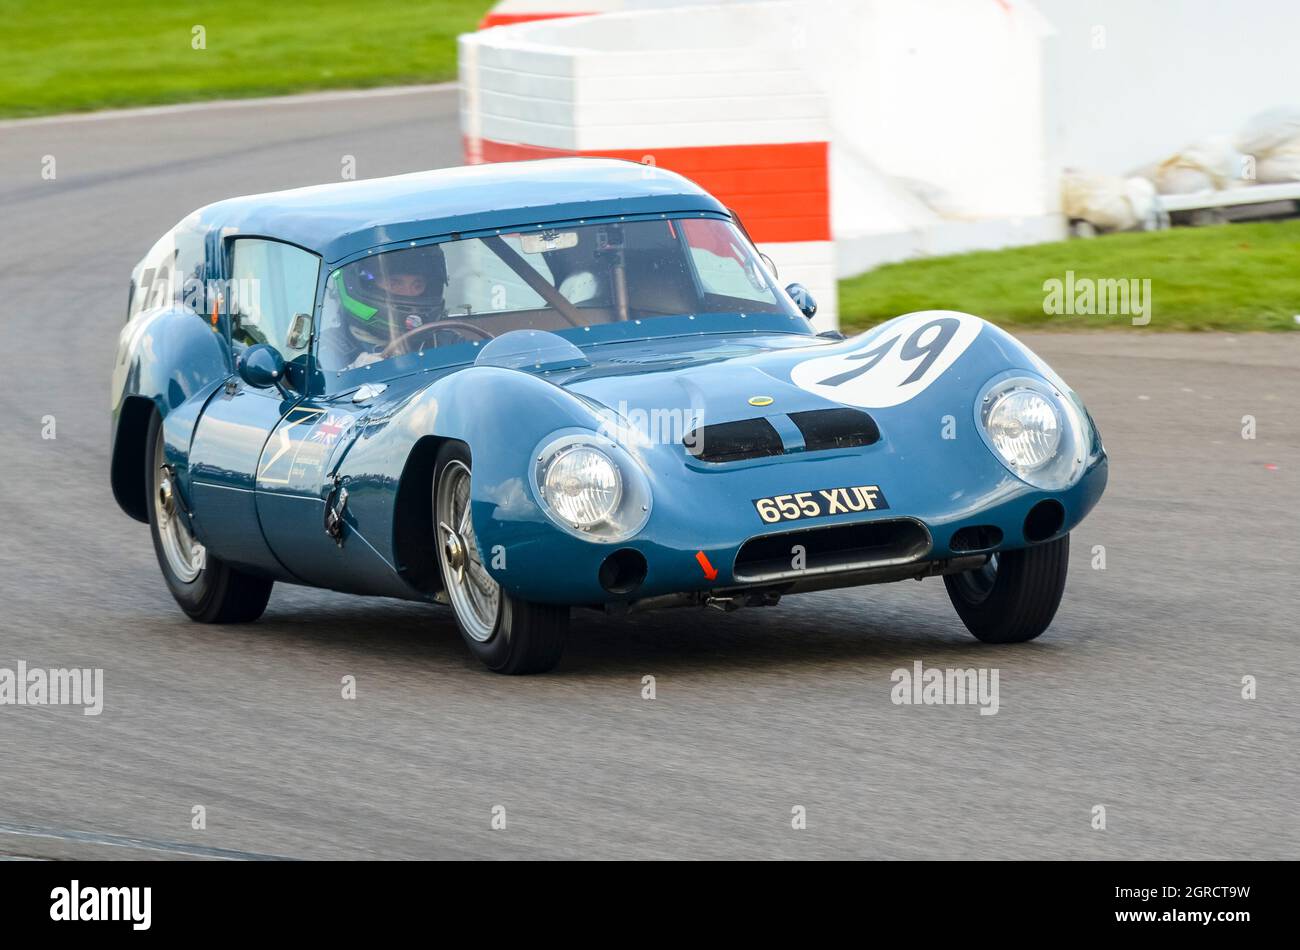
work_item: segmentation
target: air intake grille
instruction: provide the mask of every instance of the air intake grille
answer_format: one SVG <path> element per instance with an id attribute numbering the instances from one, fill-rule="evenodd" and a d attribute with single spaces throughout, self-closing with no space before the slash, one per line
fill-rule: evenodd
<path id="1" fill-rule="evenodd" d="M 848 407 L 790 413 L 789 417 L 803 434 L 806 450 L 810 451 L 871 445 L 878 441 L 880 433 L 876 423 L 869 414 Z"/>
<path id="2" fill-rule="evenodd" d="M 769 421 L 763 417 L 700 427 L 688 433 L 682 441 L 689 453 L 696 458 L 706 462 L 724 462 L 784 454 L 784 448 L 781 438 Z"/>
<path id="3" fill-rule="evenodd" d="M 734 566 L 735 579 L 742 583 L 804 577 L 810 574 L 857 570 L 907 563 L 924 557 L 931 548 L 929 533 L 920 523 L 909 519 L 901 519 L 834 525 L 755 537 L 748 540 L 739 549 Z M 796 545 L 803 547 L 804 567 L 792 570 L 792 551 Z"/>

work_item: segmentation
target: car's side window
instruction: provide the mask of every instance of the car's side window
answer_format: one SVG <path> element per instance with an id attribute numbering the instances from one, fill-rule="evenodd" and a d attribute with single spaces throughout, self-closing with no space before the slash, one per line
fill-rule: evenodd
<path id="1" fill-rule="evenodd" d="M 169 232 L 155 243 L 136 270 L 133 276 L 128 318 L 133 318 L 139 313 L 165 305 L 171 293 L 170 266 L 175 254 L 174 234 Z"/>
<path id="2" fill-rule="evenodd" d="M 311 324 L 320 265 L 318 256 L 295 246 L 265 239 L 242 238 L 232 241 L 231 275 L 226 305 L 231 317 L 232 340 L 238 345 L 268 344 L 278 350 L 288 364 L 306 355 L 311 339 Z"/>
<path id="3" fill-rule="evenodd" d="M 201 316 L 205 314 L 205 279 L 204 230 L 199 226 L 196 216 L 191 216 L 161 238 L 150 250 L 133 275 L 128 308 L 128 319 L 134 318 L 139 312 L 169 305 L 186 308 Z"/>

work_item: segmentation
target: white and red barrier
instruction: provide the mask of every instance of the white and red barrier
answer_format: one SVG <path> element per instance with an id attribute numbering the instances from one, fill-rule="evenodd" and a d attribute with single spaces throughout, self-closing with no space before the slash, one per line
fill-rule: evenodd
<path id="1" fill-rule="evenodd" d="M 492 7 L 479 23 L 479 29 L 483 29 L 547 19 L 587 15 L 604 12 L 611 12 L 623 9 L 623 0 L 503 0 Z"/>
<path id="2" fill-rule="evenodd" d="M 690 10 L 691 34 L 685 37 L 677 11 L 644 11 L 538 21 L 461 37 L 462 109 L 466 159 L 470 163 L 574 155 L 624 158 L 673 170 L 695 181 L 736 212 L 752 238 L 776 263 L 782 280 L 803 282 L 820 304 L 819 326 L 836 327 L 836 276 L 830 222 L 828 100 L 794 59 L 770 21 L 771 9 L 737 31 L 733 7 L 701 7 Z"/>
<path id="3" fill-rule="evenodd" d="M 556 18 L 690 5 L 717 5 L 729 3 L 749 3 L 755 0 L 498 0 L 479 23 L 479 29 Z"/>

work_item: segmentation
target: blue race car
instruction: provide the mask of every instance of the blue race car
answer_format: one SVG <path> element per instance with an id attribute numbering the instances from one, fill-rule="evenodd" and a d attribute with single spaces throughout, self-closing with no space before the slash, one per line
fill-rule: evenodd
<path id="1" fill-rule="evenodd" d="M 659 606 L 769 606 L 790 593 L 941 575 L 960 618 L 978 639 L 999 644 L 1034 639 L 1051 623 L 1065 584 L 1070 530 L 1095 506 L 1107 481 L 1107 457 L 1084 403 L 1049 367 L 1008 334 L 974 316 L 945 310 L 906 314 L 850 339 L 811 327 L 816 303 L 795 283 L 782 290 L 735 215 L 687 179 L 652 167 L 610 160 L 566 159 L 461 168 L 231 199 L 201 208 L 164 235 L 135 269 L 112 382 L 112 490 L 124 512 L 149 525 L 165 583 L 186 614 L 203 623 L 249 622 L 262 615 L 275 581 L 450 605 L 469 649 L 493 671 L 545 672 L 558 662 L 573 606 L 619 613 Z"/>

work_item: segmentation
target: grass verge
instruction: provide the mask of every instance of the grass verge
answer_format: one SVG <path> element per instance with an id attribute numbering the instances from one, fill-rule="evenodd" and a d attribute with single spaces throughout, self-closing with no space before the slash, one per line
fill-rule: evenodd
<path id="1" fill-rule="evenodd" d="M 951 309 L 972 312 L 999 324 L 1037 329 L 1133 326 L 1130 315 L 1047 314 L 1044 309 L 1054 279 L 1064 284 L 1071 271 L 1077 288 L 1080 279 L 1135 281 L 1149 288 L 1150 321 L 1145 330 L 1210 330 L 1235 331 L 1300 329 L 1300 219 L 1136 233 L 891 264 L 839 283 L 840 321 L 846 332 L 854 332 L 899 314 L 926 309 Z"/>
<path id="2" fill-rule="evenodd" d="M 360 3 L 331 0 L 224 0 L 220 3 L 63 0 L 0 0 L 0 20 L 5 32 L 0 44 L 0 118 L 223 98 L 249 97 L 316 90 L 444 81 L 456 76 L 456 35 L 473 30 L 492 0 L 370 0 Z"/>

